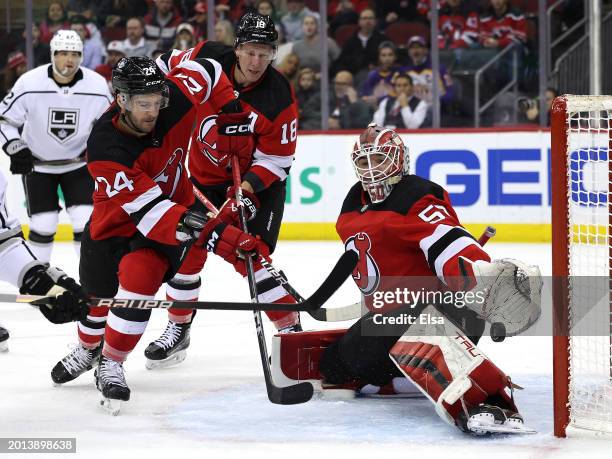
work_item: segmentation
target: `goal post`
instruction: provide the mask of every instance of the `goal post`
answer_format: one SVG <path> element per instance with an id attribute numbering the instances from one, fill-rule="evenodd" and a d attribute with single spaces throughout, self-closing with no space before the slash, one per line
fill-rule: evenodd
<path id="1" fill-rule="evenodd" d="M 553 308 L 553 346 L 554 434 L 563 437 L 572 434 L 612 435 L 612 171 L 612 96 L 583 96 L 565 95 L 554 99 L 551 111 L 551 148 Z"/>

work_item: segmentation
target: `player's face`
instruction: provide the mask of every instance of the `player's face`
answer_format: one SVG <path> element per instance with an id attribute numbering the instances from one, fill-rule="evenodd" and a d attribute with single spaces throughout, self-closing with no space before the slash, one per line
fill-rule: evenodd
<path id="1" fill-rule="evenodd" d="M 356 160 L 356 164 L 359 169 L 364 171 L 369 170 L 374 178 L 380 175 L 379 173 L 385 174 L 388 170 L 388 169 L 394 165 L 393 159 L 390 155 L 386 155 L 381 153 L 371 153 L 371 154 L 360 157 Z"/>
<path id="2" fill-rule="evenodd" d="M 57 51 L 54 56 L 55 67 L 60 75 L 63 77 L 68 78 L 74 75 L 78 70 L 81 57 L 81 53 L 73 51 Z"/>
<path id="3" fill-rule="evenodd" d="M 244 76 L 246 84 L 250 84 L 259 80 L 275 56 L 274 49 L 270 46 L 263 44 L 251 43 L 247 43 L 240 46 L 236 51 L 237 58 L 240 65 L 240 70 Z"/>
<path id="4" fill-rule="evenodd" d="M 151 94 L 135 95 L 129 98 L 129 102 L 121 107 L 127 112 L 125 116 L 129 117 L 129 122 L 139 131 L 143 133 L 149 133 L 153 130 L 163 103 L 163 97 L 161 93 L 155 93 Z"/>

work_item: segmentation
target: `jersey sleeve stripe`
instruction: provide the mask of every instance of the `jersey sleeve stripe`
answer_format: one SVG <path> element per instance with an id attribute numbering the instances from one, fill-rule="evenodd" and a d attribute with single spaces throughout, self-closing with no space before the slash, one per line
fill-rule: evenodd
<path id="1" fill-rule="evenodd" d="M 150 203 L 155 199 L 162 195 L 161 188 L 157 185 L 156 185 L 140 195 L 135 199 L 133 201 L 126 203 L 121 206 L 126 213 L 130 215 L 141 210 L 145 206 Z"/>
<path id="2" fill-rule="evenodd" d="M 152 208 L 142 217 L 137 225 L 137 229 L 146 237 L 152 229 L 175 204 L 175 203 L 165 199 L 159 202 Z"/>
<path id="3" fill-rule="evenodd" d="M 279 156 L 266 154 L 257 149 L 256 150 L 253 156 L 254 159 L 253 166 L 260 166 L 272 172 L 282 180 L 286 179 L 288 174 L 288 170 L 292 165 L 294 157 L 293 155 L 287 156 Z"/>
<path id="4" fill-rule="evenodd" d="M 436 258 L 434 264 L 434 271 L 437 276 L 440 280 L 444 282 L 443 268 L 447 261 L 448 261 L 455 256 L 460 252 L 467 247 L 471 245 L 477 245 L 477 243 L 474 239 L 470 237 L 464 236 L 457 239 L 447 246 Z"/>

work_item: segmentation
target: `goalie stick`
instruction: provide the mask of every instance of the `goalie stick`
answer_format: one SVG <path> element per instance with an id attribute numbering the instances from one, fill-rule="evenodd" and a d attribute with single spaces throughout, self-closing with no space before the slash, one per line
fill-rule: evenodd
<path id="1" fill-rule="evenodd" d="M 346 306 L 335 308 L 321 308 L 316 310 L 308 311 L 313 318 L 319 321 L 335 322 L 352 320 L 360 318 L 368 310 L 360 301 Z M 496 233 L 496 229 L 492 226 L 487 226 L 487 227 L 479 238 L 478 243 L 483 247 Z M 496 337 L 497 338 L 493 340 L 497 342 L 504 340 Z M 501 334 L 501 331 L 496 330 L 494 335 Z M 501 324 L 495 326 L 499 329 Z M 301 299 L 301 297 L 296 296 L 296 298 Z"/>

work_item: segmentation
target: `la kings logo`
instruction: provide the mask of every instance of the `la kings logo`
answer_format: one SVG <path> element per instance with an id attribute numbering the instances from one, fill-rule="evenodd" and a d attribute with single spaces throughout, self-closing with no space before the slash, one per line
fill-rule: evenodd
<path id="1" fill-rule="evenodd" d="M 353 279 L 364 295 L 370 295 L 378 288 L 380 281 L 380 270 L 370 252 L 371 246 L 371 241 L 367 233 L 361 232 L 348 238 L 345 244 L 345 251 L 353 250 L 358 254 L 358 262 L 352 274 Z"/>
<path id="2" fill-rule="evenodd" d="M 49 108 L 48 127 L 48 134 L 57 141 L 62 144 L 69 140 L 77 134 L 78 129 L 79 109 Z"/>

